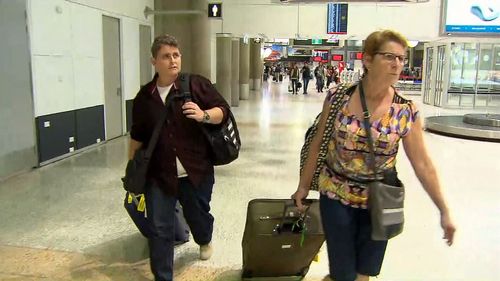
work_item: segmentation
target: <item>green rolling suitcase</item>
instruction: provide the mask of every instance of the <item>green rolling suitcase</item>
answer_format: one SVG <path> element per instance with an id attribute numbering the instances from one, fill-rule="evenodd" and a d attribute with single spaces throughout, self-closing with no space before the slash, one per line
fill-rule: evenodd
<path id="1" fill-rule="evenodd" d="M 306 212 L 302 214 L 297 210 L 292 199 L 255 199 L 250 201 L 248 205 L 245 229 L 242 243 L 243 261 L 242 280 L 249 280 L 289 280 L 293 279 L 300 280 L 307 274 L 310 264 L 318 253 L 325 239 L 320 216 L 319 201 L 314 199 L 303 200 L 308 207 Z"/>

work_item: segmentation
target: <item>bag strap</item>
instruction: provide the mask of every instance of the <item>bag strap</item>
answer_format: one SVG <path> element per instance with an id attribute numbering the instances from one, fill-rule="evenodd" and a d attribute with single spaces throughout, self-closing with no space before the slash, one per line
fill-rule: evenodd
<path id="1" fill-rule="evenodd" d="M 326 124 L 316 164 L 316 168 L 311 185 L 311 189 L 317 189 L 318 185 L 319 174 L 320 174 L 328 152 L 328 144 L 334 131 L 335 120 L 338 113 L 344 104 L 343 99 L 346 93 L 351 97 L 356 85 L 340 84 L 333 95 L 332 100 L 327 117 Z M 302 151 L 301 149 L 300 166 L 300 173 L 302 173 L 305 164 L 305 160 L 309 154 L 309 150 L 313 137 L 317 134 L 321 113 L 316 117 L 315 124 L 311 128 L 310 132 L 307 136 Z"/>
<path id="2" fill-rule="evenodd" d="M 156 124 L 147 148 L 145 156 L 148 159 L 150 159 L 153 152 L 155 148 L 159 138 L 160 132 L 166 119 L 169 101 L 169 97 L 167 95 L 165 102 L 165 108 L 162 112 L 160 117 Z"/>
<path id="3" fill-rule="evenodd" d="M 371 116 L 367 107 L 365 94 L 363 89 L 362 80 L 359 81 L 359 86 L 360 98 L 363 111 L 364 125 L 366 133 L 367 141 L 369 146 L 370 154 L 368 158 L 370 167 L 375 174 L 376 176 L 377 171 L 375 161 L 375 152 L 374 145 L 371 132 L 371 125 L 369 120 Z"/>
<path id="4" fill-rule="evenodd" d="M 188 73 L 181 73 L 179 77 L 180 85 L 180 91 L 181 89 L 180 97 L 185 101 L 183 102 L 192 101 L 192 96 L 190 90 L 190 74 Z"/>

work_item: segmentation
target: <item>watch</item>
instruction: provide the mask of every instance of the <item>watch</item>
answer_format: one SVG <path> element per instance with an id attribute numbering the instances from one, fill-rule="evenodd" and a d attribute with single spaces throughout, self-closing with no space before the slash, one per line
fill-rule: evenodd
<path id="1" fill-rule="evenodd" d="M 209 123 L 210 117 L 210 116 L 206 110 L 204 111 L 203 112 L 204 115 L 203 116 L 202 122 L 205 123 Z"/>

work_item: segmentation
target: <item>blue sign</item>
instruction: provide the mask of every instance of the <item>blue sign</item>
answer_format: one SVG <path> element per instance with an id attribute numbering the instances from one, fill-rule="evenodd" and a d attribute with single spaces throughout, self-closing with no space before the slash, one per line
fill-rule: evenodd
<path id="1" fill-rule="evenodd" d="M 348 7 L 348 4 L 328 3 L 327 18 L 327 34 L 347 34 Z"/>
<path id="2" fill-rule="evenodd" d="M 458 32 L 477 33 L 500 33 L 500 26 L 482 26 L 462 25 L 446 25 L 446 27 L 445 31 L 448 32 Z"/>

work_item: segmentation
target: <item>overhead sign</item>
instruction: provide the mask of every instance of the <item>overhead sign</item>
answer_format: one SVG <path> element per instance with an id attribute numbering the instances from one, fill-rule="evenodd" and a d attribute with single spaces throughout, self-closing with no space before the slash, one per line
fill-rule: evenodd
<path id="1" fill-rule="evenodd" d="M 222 3 L 212 3 L 208 4 L 208 17 L 211 18 L 222 18 Z"/>
<path id="2" fill-rule="evenodd" d="M 312 40 L 311 38 L 311 44 L 314 45 L 321 45 L 322 43 L 322 39 L 313 38 Z"/>
<path id="3" fill-rule="evenodd" d="M 294 39 L 293 41 L 293 45 L 306 46 L 314 45 L 331 46 L 339 46 L 339 42 L 338 40 L 335 42 L 328 42 L 328 40 L 326 39 Z"/>
<path id="4" fill-rule="evenodd" d="M 347 34 L 348 4 L 328 3 L 327 18 L 327 34 Z"/>
<path id="5" fill-rule="evenodd" d="M 500 6 L 498 0 L 489 2 L 485 1 L 455 0 L 442 1 L 445 3 L 445 10 L 443 14 L 444 17 L 441 22 L 444 23 L 444 33 L 448 35 L 457 34 L 466 35 L 464 34 L 483 35 L 487 35 L 496 36 L 500 35 Z"/>

